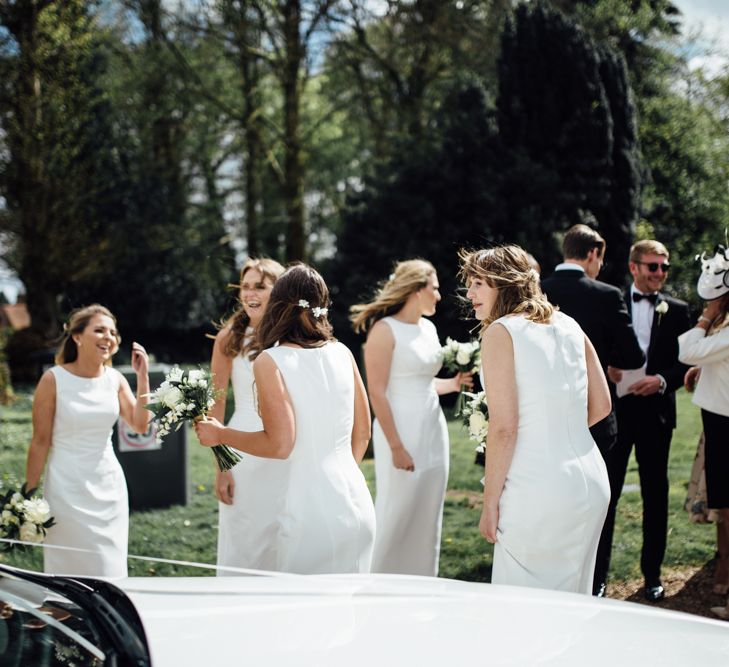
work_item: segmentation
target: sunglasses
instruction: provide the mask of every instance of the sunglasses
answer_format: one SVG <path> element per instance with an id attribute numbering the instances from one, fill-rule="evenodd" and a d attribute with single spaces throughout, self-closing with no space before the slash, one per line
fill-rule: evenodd
<path id="1" fill-rule="evenodd" d="M 634 263 L 646 266 L 650 273 L 657 272 L 660 268 L 663 273 L 668 273 L 670 266 L 668 262 L 661 263 L 653 262 L 649 262 L 635 261 Z"/>

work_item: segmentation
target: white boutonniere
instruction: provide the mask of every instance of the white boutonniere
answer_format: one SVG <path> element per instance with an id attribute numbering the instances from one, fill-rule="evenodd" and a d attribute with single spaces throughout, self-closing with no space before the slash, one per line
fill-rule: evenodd
<path id="1" fill-rule="evenodd" d="M 655 306 L 655 311 L 658 315 L 658 324 L 660 324 L 662 318 L 667 312 L 669 308 L 667 301 L 661 301 Z"/>

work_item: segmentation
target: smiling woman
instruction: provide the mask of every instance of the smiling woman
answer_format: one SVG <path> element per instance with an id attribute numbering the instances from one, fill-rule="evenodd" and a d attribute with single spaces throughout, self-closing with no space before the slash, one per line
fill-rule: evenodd
<path id="1" fill-rule="evenodd" d="M 284 493 L 285 475 L 288 465 L 286 461 L 266 459 L 254 456 L 245 456 L 232 470 L 221 472 L 216 466 L 215 493 L 219 501 L 219 520 L 217 564 L 222 567 L 276 569 L 276 556 L 274 540 L 276 533 L 276 499 Z M 221 396 L 209 414 L 220 421 L 224 421 L 227 391 L 231 382 L 235 399 L 235 411 L 227 425 L 240 430 L 261 431 L 263 426 L 255 405 L 253 369 L 250 355 L 255 346 L 255 332 L 267 307 L 272 288 L 284 271 L 284 267 L 272 259 L 260 258 L 247 260 L 240 271 L 239 294 L 240 307 L 217 334 L 212 355 L 211 368 L 214 383 Z M 217 574 L 230 574 L 224 568 Z"/>
<path id="2" fill-rule="evenodd" d="M 26 481 L 28 489 L 37 487 L 47 461 L 44 494 L 58 523 L 49 529 L 44 556 L 44 570 L 55 573 L 121 577 L 127 574 L 128 507 L 126 482 L 111 445 L 111 430 L 120 414 L 139 433 L 145 432 L 151 415 L 145 408 L 149 386 L 147 353 L 137 342 L 132 344 L 132 365 L 137 375 L 137 395 L 136 399 L 126 379 L 109 365 L 119 346 L 120 340 L 114 316 L 103 306 L 95 304 L 71 313 L 56 359 L 57 364 L 43 375 L 36 390 L 33 402 L 33 433 L 27 458 Z M 83 555 L 66 548 L 88 550 Z"/>

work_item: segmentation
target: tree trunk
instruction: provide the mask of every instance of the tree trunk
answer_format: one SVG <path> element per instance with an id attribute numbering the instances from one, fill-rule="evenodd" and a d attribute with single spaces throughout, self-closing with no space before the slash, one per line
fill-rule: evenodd
<path id="1" fill-rule="evenodd" d="M 21 135 L 16 137 L 19 190 L 17 194 L 22 232 L 19 276 L 25 286 L 27 305 L 31 319 L 31 328 L 46 340 L 55 339 L 60 331 L 60 314 L 56 295 L 59 285 L 48 285 L 43 259 L 48 211 L 48 190 L 44 173 L 43 145 L 41 141 L 42 109 L 40 72 L 37 60 L 38 17 L 40 9 L 34 3 L 24 3 L 24 8 L 19 7 L 15 25 L 20 57 L 20 68 L 17 113 Z"/>
<path id="2" fill-rule="evenodd" d="M 301 24 L 301 8 L 299 0 L 287 0 L 283 7 L 283 18 L 285 49 L 285 59 L 283 63 L 282 82 L 284 105 L 284 138 L 285 148 L 283 189 L 287 216 L 286 261 L 305 260 L 306 256 L 305 229 L 305 221 L 303 201 L 303 189 L 304 171 L 301 152 L 300 121 L 301 79 L 301 69 L 305 53 L 300 34 Z"/>

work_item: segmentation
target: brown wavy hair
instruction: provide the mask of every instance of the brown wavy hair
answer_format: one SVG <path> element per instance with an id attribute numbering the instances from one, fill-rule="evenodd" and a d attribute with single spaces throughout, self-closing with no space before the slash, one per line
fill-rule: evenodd
<path id="1" fill-rule="evenodd" d="M 476 278 L 484 280 L 489 286 L 498 290 L 498 294 L 491 312 L 481 324 L 481 336 L 491 323 L 503 316 L 511 314 L 524 314 L 527 319 L 539 323 L 548 323 L 555 309 L 547 300 L 540 288 L 539 275 L 530 265 L 528 253 L 516 245 L 504 245 L 473 251 L 462 249 L 459 253 L 460 264 L 459 277 L 463 282 L 467 283 Z"/>
<path id="2" fill-rule="evenodd" d="M 58 365 L 74 362 L 78 357 L 78 348 L 76 343 L 73 339 L 73 335 L 82 333 L 89 324 L 91 319 L 96 315 L 103 315 L 108 317 L 117 325 L 116 317 L 105 306 L 98 304 L 91 304 L 91 305 L 75 309 L 70 313 L 68 322 L 63 325 L 64 332 L 62 338 L 55 356 L 55 363 Z M 118 351 L 121 339 L 117 331 L 116 337 L 116 347 L 112 353 L 112 355 Z M 111 358 L 104 363 L 111 366 Z"/>
<path id="3" fill-rule="evenodd" d="M 237 310 L 226 320 L 221 324 L 220 328 L 230 327 L 230 333 L 223 347 L 224 354 L 230 357 L 235 357 L 239 355 L 247 355 L 252 349 L 255 344 L 255 337 L 248 337 L 246 332 L 250 324 L 250 319 L 240 301 Z M 271 258 L 250 258 L 245 262 L 240 271 L 239 284 L 230 287 L 240 288 L 246 273 L 251 270 L 255 270 L 259 272 L 264 280 L 268 279 L 273 285 L 285 270 L 281 264 Z"/>
<path id="4" fill-rule="evenodd" d="M 328 287 L 322 277 L 314 268 L 302 263 L 297 263 L 287 268 L 274 285 L 270 295 L 268 304 L 257 330 L 255 348 L 251 352 L 251 357 L 255 358 L 260 352 L 272 347 L 277 343 L 293 343 L 305 348 L 318 347 L 329 341 L 335 340 L 327 314 L 314 315 L 313 308 L 328 308 L 330 303 Z M 299 305 L 299 301 L 306 301 L 309 305 L 305 307 Z"/>
<path id="5" fill-rule="evenodd" d="M 430 279 L 436 272 L 434 266 L 427 261 L 419 258 L 397 262 L 392 273 L 387 280 L 381 283 L 372 301 L 351 306 L 349 318 L 356 333 L 368 331 L 378 320 L 396 313 L 402 308 L 410 295 L 427 286 Z"/>

